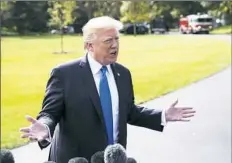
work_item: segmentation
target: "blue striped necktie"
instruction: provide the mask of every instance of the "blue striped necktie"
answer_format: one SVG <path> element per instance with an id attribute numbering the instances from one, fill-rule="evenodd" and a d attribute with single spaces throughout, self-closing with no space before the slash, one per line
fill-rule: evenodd
<path id="1" fill-rule="evenodd" d="M 112 108 L 112 104 L 110 91 L 108 83 L 106 74 L 107 68 L 108 67 L 104 66 L 101 69 L 101 75 L 99 87 L 100 99 L 101 104 L 104 118 L 106 128 L 107 132 L 108 140 L 108 144 L 112 144 L 114 143 L 113 138 L 113 125 Z"/>

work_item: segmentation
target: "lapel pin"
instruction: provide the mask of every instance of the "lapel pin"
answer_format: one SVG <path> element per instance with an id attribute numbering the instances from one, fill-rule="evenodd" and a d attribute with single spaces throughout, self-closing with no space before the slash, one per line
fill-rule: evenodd
<path id="1" fill-rule="evenodd" d="M 121 76 L 119 75 L 121 74 L 117 73 L 118 76 Z"/>

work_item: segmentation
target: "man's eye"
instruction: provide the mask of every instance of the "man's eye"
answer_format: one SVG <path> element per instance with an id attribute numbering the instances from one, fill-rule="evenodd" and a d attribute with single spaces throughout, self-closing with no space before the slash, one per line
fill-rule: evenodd
<path id="1" fill-rule="evenodd" d="M 104 41 L 107 43 L 111 43 L 112 41 L 112 39 L 109 39 Z"/>

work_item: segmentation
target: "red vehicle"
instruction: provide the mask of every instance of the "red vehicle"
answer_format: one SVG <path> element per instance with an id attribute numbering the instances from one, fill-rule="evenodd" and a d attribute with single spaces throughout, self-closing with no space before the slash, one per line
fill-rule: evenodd
<path id="1" fill-rule="evenodd" d="M 180 18 L 179 25 L 179 29 L 182 34 L 187 34 L 192 33 L 190 34 L 200 33 L 204 33 L 209 34 L 213 27 L 213 17 L 210 16 L 206 14 L 202 15 L 189 15 L 185 17 Z"/>

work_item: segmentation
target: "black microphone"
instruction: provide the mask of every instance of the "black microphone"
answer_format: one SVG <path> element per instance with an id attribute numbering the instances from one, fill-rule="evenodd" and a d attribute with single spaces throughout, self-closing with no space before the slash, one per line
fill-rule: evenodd
<path id="1" fill-rule="evenodd" d="M 0 163 L 15 163 L 15 161 L 13 155 L 10 150 L 5 149 L 1 149 L 0 156 Z"/>
<path id="2" fill-rule="evenodd" d="M 92 154 L 91 160 L 91 163 L 104 163 L 104 151 L 100 151 L 96 152 L 93 156 Z"/>
<path id="3" fill-rule="evenodd" d="M 137 163 L 137 162 L 134 158 L 128 157 L 127 159 L 127 163 Z"/>
<path id="4" fill-rule="evenodd" d="M 118 144 L 113 144 L 115 145 L 110 145 L 106 147 L 104 154 L 104 159 L 105 163 L 127 163 L 127 156 L 126 151 L 122 145 Z"/>
<path id="5" fill-rule="evenodd" d="M 68 163 L 89 163 L 87 159 L 83 157 L 77 157 L 70 159 Z"/>

